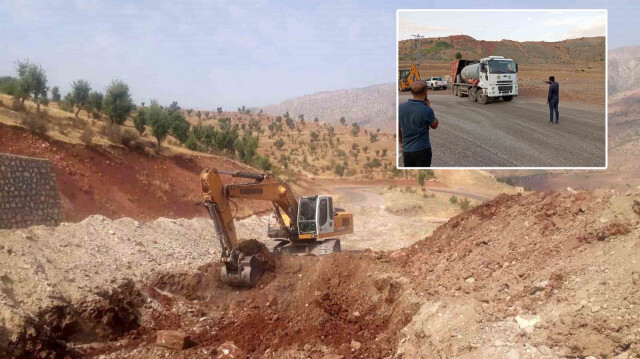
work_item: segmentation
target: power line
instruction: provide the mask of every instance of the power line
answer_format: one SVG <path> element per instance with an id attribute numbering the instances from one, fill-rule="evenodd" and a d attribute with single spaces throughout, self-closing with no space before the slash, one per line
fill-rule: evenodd
<path id="1" fill-rule="evenodd" d="M 418 34 L 412 34 L 411 36 L 415 38 L 416 40 L 416 65 L 419 65 L 420 45 L 420 41 L 419 40 L 425 37 Z"/>

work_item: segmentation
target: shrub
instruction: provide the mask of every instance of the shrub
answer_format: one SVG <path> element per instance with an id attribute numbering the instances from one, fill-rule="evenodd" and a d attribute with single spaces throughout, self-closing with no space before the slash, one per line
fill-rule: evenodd
<path id="1" fill-rule="evenodd" d="M 186 147 L 191 150 L 194 151 L 198 151 L 199 149 L 199 143 L 194 131 L 191 131 L 187 140 L 185 143 Z"/>
<path id="2" fill-rule="evenodd" d="M 94 136 L 94 132 L 91 128 L 90 126 L 85 126 L 85 127 L 80 137 L 80 139 L 84 144 L 88 146 L 91 145 Z"/>
<path id="3" fill-rule="evenodd" d="M 452 195 L 449 199 L 449 200 L 451 204 L 455 204 L 458 203 L 458 198 L 454 195 Z"/>
<path id="4" fill-rule="evenodd" d="M 463 199 L 459 201 L 459 207 L 464 211 L 469 210 L 471 207 L 471 203 L 469 199 L 465 198 L 463 198 Z"/>
<path id="5" fill-rule="evenodd" d="M 124 129 L 121 133 L 121 143 L 126 146 L 129 142 L 136 141 L 140 138 L 139 134 L 135 131 L 130 129 Z"/>
<path id="6" fill-rule="evenodd" d="M 107 139 L 113 143 L 121 143 L 122 137 L 122 132 L 120 126 L 116 124 L 112 123 L 109 123 L 104 125 L 102 129 L 102 133 Z"/>
<path id="7" fill-rule="evenodd" d="M 268 157 L 264 156 L 256 155 L 253 161 L 255 166 L 265 171 L 269 171 L 271 170 L 273 166 Z"/>
<path id="8" fill-rule="evenodd" d="M 22 125 L 23 125 L 31 132 L 38 134 L 46 134 L 48 130 L 45 119 L 41 117 L 24 116 L 21 121 Z"/>
<path id="9" fill-rule="evenodd" d="M 24 111 L 26 108 L 26 106 L 21 102 L 19 98 L 15 97 L 12 100 L 12 104 L 11 108 L 12 110 L 17 112 Z"/>

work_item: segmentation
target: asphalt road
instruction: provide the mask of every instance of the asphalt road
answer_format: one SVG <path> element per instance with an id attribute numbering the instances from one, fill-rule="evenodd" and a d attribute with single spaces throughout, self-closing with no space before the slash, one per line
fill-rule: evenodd
<path id="1" fill-rule="evenodd" d="M 573 103 L 571 108 L 563 107 L 562 99 L 559 106 L 560 116 L 560 125 L 549 125 L 549 109 L 544 99 L 528 99 L 516 98 L 510 102 L 499 101 L 483 105 L 471 102 L 467 97 L 454 97 L 449 89 L 437 92 L 430 91 L 428 95 L 440 126 L 435 130 L 429 130 L 433 154 L 432 167 L 605 167 L 605 147 L 606 125 L 604 112 L 591 111 L 586 108 L 581 109 Z M 410 93 L 400 93 L 400 104 L 410 98 Z"/>

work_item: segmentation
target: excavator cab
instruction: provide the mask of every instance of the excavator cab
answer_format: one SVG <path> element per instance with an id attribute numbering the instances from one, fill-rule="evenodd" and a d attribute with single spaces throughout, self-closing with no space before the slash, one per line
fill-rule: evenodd
<path id="1" fill-rule="evenodd" d="M 334 218 L 332 197 L 328 196 L 309 196 L 307 197 L 300 197 L 299 202 L 298 228 L 299 234 L 308 235 L 319 235 L 325 233 L 334 233 Z"/>

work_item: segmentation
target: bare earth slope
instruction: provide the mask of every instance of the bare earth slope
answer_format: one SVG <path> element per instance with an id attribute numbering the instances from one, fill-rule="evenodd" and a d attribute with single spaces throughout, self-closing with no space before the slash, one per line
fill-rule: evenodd
<path id="1" fill-rule="evenodd" d="M 112 218 L 129 217 L 145 221 L 163 216 L 173 218 L 201 216 L 207 214 L 203 207 L 196 206 L 201 190 L 197 179 L 202 169 L 211 167 L 234 171 L 242 170 L 254 171 L 249 167 L 226 158 L 207 155 L 199 156 L 176 155 L 172 157 L 154 156 L 115 146 L 86 146 L 82 144 L 72 144 L 35 135 L 22 128 L 0 124 L 0 152 L 48 159 L 52 161 L 61 193 L 64 217 L 68 221 L 79 221 L 93 214 L 100 214 Z M 240 205 L 241 217 L 271 209 L 264 203 L 257 203 L 252 207 Z"/>
<path id="2" fill-rule="evenodd" d="M 216 266 L 206 265 L 195 271 L 166 273 L 105 291 L 98 301 L 77 300 L 35 315 L 12 340 L 11 350 L 110 358 L 208 358 L 222 354 L 216 350 L 223 342 L 232 341 L 251 358 L 567 358 L 593 356 L 600 358 L 634 358 L 640 356 L 640 240 L 640 217 L 632 208 L 634 200 L 640 201 L 640 191 L 624 194 L 601 190 L 594 192 L 564 192 L 504 195 L 450 219 L 429 237 L 408 248 L 387 252 L 351 252 L 319 257 L 282 257 L 273 272 L 268 272 L 257 289 L 239 291 L 218 283 Z M 188 349 L 178 351 L 155 346 L 156 330 L 173 329 L 190 335 L 193 342 Z M 370 226 L 371 237 L 385 235 L 393 240 L 394 231 L 380 233 L 378 227 Z M 30 256 L 26 238 L 19 251 Z M 116 236 L 123 234 L 116 228 Z"/>

